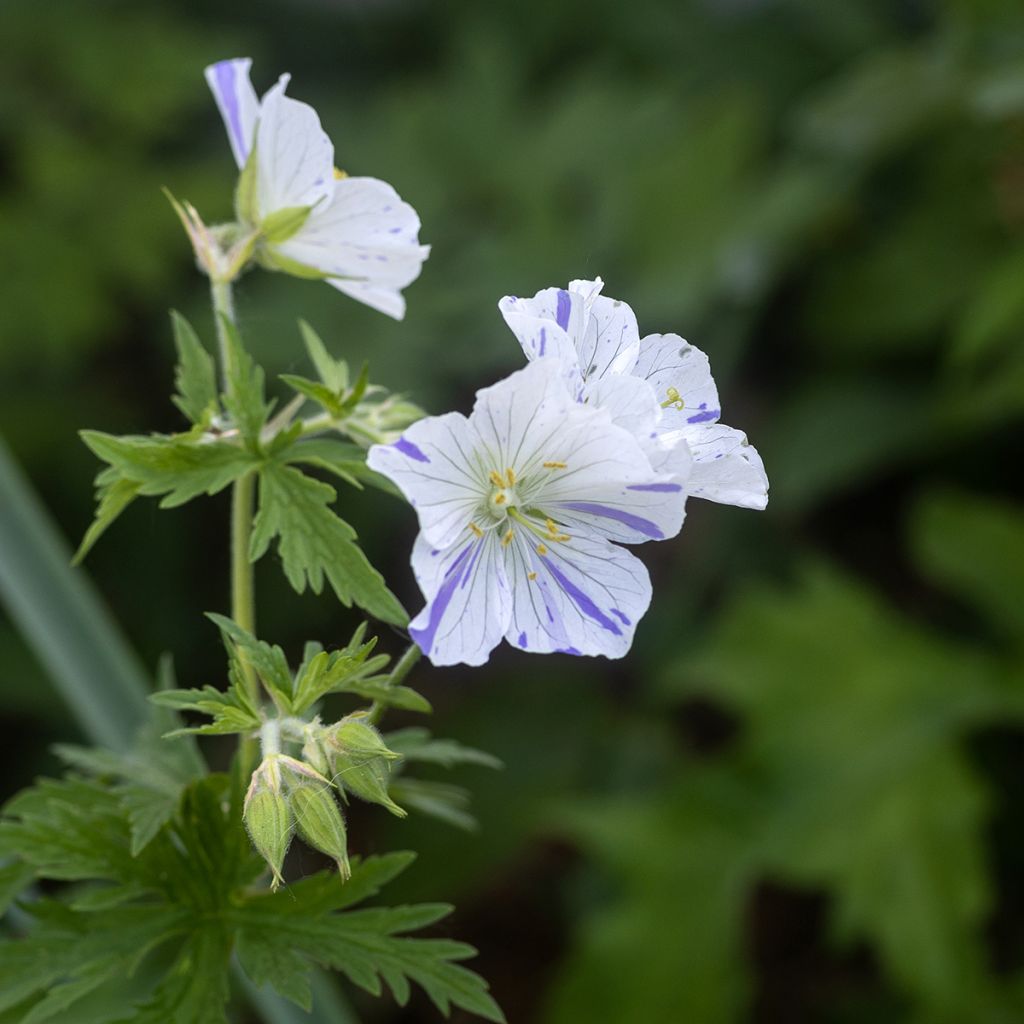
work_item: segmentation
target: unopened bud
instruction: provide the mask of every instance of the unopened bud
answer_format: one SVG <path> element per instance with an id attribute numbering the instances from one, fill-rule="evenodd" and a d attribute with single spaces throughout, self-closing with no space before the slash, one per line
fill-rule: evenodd
<path id="1" fill-rule="evenodd" d="M 351 873 L 347 852 L 347 841 L 345 825 L 340 810 L 329 786 L 302 783 L 291 789 L 289 796 L 291 808 L 294 814 L 300 836 L 308 844 L 336 861 L 343 881 L 347 880 Z"/>
<path id="2" fill-rule="evenodd" d="M 266 861 L 273 873 L 272 889 L 276 890 L 282 880 L 281 870 L 291 840 L 293 816 L 281 785 L 281 778 L 276 755 L 271 755 L 265 759 L 253 774 L 245 799 L 243 809 L 243 820 L 252 842 L 257 851 Z"/>
<path id="3" fill-rule="evenodd" d="M 366 720 L 364 714 L 357 713 L 340 720 L 329 733 L 330 741 L 338 752 L 349 755 L 378 756 L 390 760 L 398 760 L 400 755 L 390 750 L 384 742 L 378 730 Z"/>
<path id="4" fill-rule="evenodd" d="M 406 812 L 392 800 L 388 792 L 391 764 L 401 756 L 387 748 L 379 732 L 360 715 L 356 714 L 343 719 L 327 734 L 328 748 L 334 755 L 335 780 L 347 790 L 362 799 L 380 804 L 399 817 L 406 817 Z"/>

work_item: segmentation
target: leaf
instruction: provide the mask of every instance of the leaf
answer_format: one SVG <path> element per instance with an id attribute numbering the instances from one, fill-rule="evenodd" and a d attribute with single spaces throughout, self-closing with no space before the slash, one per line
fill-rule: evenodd
<path id="1" fill-rule="evenodd" d="M 950 589 L 978 608 L 986 618 L 1003 629 L 1009 638 L 1019 641 L 1024 637 L 1024 508 L 1003 501 L 940 491 L 926 496 L 916 506 L 910 535 L 918 562 L 935 582 Z"/>
<path id="2" fill-rule="evenodd" d="M 242 657 L 256 673 L 277 705 L 287 713 L 297 713 L 292 706 L 293 690 L 292 675 L 283 651 L 280 647 L 258 640 L 227 617 L 214 613 L 207 613 L 207 617 L 218 626 L 229 652 Z"/>
<path id="3" fill-rule="evenodd" d="M 325 576 L 341 602 L 347 606 L 354 602 L 381 620 L 403 626 L 409 618 L 355 542 L 356 532 L 328 507 L 337 495 L 331 487 L 308 477 L 293 467 L 270 461 L 261 469 L 259 505 L 251 540 L 250 557 L 254 562 L 263 555 L 275 537 L 279 537 L 278 549 L 286 575 L 295 590 L 301 594 L 308 585 L 316 594 L 321 592 Z"/>
<path id="4" fill-rule="evenodd" d="M 201 441 L 186 435 L 115 436 L 94 431 L 81 431 L 81 437 L 92 451 L 115 470 L 119 477 L 137 484 L 137 495 L 164 496 L 159 506 L 166 508 L 178 506 L 201 494 L 214 495 L 254 468 L 256 464 L 251 454 L 243 448 L 225 441 Z"/>
<path id="5" fill-rule="evenodd" d="M 439 782 L 411 778 L 403 775 L 391 781 L 388 792 L 397 803 L 465 831 L 474 832 L 478 827 L 477 819 L 467 811 L 471 803 L 470 792 L 463 787 Z"/>
<path id="6" fill-rule="evenodd" d="M 21 861 L 13 861 L 0 867 L 0 918 L 4 915 L 12 904 L 32 882 L 35 877 L 35 871 L 30 865 Z"/>
<path id="7" fill-rule="evenodd" d="M 315 437 L 302 440 L 281 452 L 280 457 L 283 462 L 313 465 L 336 474 L 349 483 L 365 483 L 399 498 L 401 493 L 390 480 L 366 466 L 366 449 L 351 443 L 333 439 Z"/>
<path id="8" fill-rule="evenodd" d="M 390 749 L 402 755 L 405 761 L 437 764 L 450 769 L 463 763 L 498 769 L 503 768 L 503 763 L 497 758 L 489 753 L 466 746 L 454 740 L 434 738 L 428 729 L 421 727 L 410 727 L 391 732 L 385 736 L 385 741 Z"/>
<path id="9" fill-rule="evenodd" d="M 375 637 L 363 644 L 362 639 L 366 631 L 365 624 L 358 629 L 346 648 L 330 652 L 322 651 L 314 653 L 304 661 L 296 676 L 294 685 L 293 714 L 302 714 L 325 695 L 334 692 L 362 693 L 359 688 L 364 677 L 383 668 L 389 660 L 384 654 L 369 658 L 378 641 Z"/>
<path id="10" fill-rule="evenodd" d="M 249 450 L 255 452 L 260 451 L 260 434 L 273 407 L 266 402 L 264 390 L 265 382 L 263 369 L 256 365 L 245 349 L 239 331 L 229 317 L 221 314 L 221 324 L 226 342 L 228 357 L 228 386 L 221 400 Z"/>
<path id="11" fill-rule="evenodd" d="M 323 384 L 337 396 L 349 388 L 349 375 L 347 363 L 343 360 L 335 360 L 328 352 L 323 342 L 315 330 L 304 320 L 299 320 L 299 327 L 306 350 Z"/>
<path id="12" fill-rule="evenodd" d="M 392 685 L 388 675 L 365 679 L 356 679 L 336 688 L 336 692 L 347 692 L 374 701 L 381 705 L 398 709 L 430 714 L 433 707 L 421 694 L 409 687 L 400 685 Z"/>
<path id="13" fill-rule="evenodd" d="M 222 691 L 208 685 L 200 689 L 186 689 L 170 690 L 152 695 L 151 700 L 158 705 L 180 711 L 187 710 L 211 716 L 214 722 L 201 726 L 175 729 L 165 735 L 176 736 L 190 733 L 201 734 L 221 734 L 248 733 L 260 727 L 261 719 L 247 692 L 239 674 L 235 676 L 228 691 Z"/>
<path id="14" fill-rule="evenodd" d="M 324 384 L 298 375 L 290 374 L 281 374 L 279 379 L 299 393 L 320 405 L 331 415 L 336 417 L 341 415 L 342 405 L 340 397 L 330 388 Z"/>
<path id="15" fill-rule="evenodd" d="M 97 508 L 94 521 L 87 530 L 72 560 L 73 565 L 79 565 L 87 554 L 106 530 L 138 495 L 141 486 L 139 482 L 121 477 L 116 470 L 109 467 L 97 476 Z"/>
<path id="16" fill-rule="evenodd" d="M 201 343 L 188 321 L 175 310 L 171 314 L 178 361 L 175 378 L 177 393 L 172 400 L 181 412 L 194 424 L 206 425 L 217 406 L 217 391 L 215 365 L 213 359 Z"/>

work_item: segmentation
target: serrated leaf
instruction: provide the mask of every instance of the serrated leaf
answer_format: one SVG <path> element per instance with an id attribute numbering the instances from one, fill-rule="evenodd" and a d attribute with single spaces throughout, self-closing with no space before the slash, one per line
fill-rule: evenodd
<path id="1" fill-rule="evenodd" d="M 256 365 L 245 348 L 238 329 L 229 317 L 221 314 L 221 323 L 226 341 L 228 360 L 227 382 L 228 386 L 221 400 L 249 450 L 256 452 L 260 451 L 260 434 L 273 407 L 265 400 L 265 381 L 263 369 Z"/>
<path id="2" fill-rule="evenodd" d="M 314 381 L 299 375 L 291 374 L 281 374 L 279 379 L 300 394 L 322 406 L 325 410 L 333 416 L 339 416 L 342 411 L 342 404 L 338 395 L 327 386 L 320 382 Z"/>
<path id="3" fill-rule="evenodd" d="M 293 714 L 302 714 L 325 695 L 332 692 L 360 692 L 355 688 L 364 677 L 383 668 L 390 659 L 385 655 L 369 657 L 377 642 L 376 637 L 365 643 L 360 642 L 366 630 L 364 625 L 344 649 L 331 652 L 320 651 L 305 660 L 295 678 L 294 689 Z"/>
<path id="4" fill-rule="evenodd" d="M 153 694 L 150 699 L 160 706 L 180 711 L 189 710 L 212 716 L 214 722 L 202 726 L 176 729 L 164 734 L 168 737 L 192 733 L 199 734 L 221 734 L 246 733 L 259 728 L 261 720 L 257 711 L 240 680 L 235 680 L 229 690 L 222 691 L 208 685 L 200 689 L 182 689 Z"/>
<path id="5" fill-rule="evenodd" d="M 373 678 L 356 679 L 336 688 L 335 692 L 350 693 L 378 703 L 384 706 L 427 714 L 432 713 L 432 707 L 428 700 L 410 687 L 391 684 L 387 675 Z"/>
<path id="6" fill-rule="evenodd" d="M 498 769 L 503 768 L 503 763 L 496 757 L 484 751 L 466 746 L 454 740 L 435 738 L 425 727 L 409 727 L 386 734 L 385 740 L 389 748 L 402 755 L 406 761 L 438 764 L 450 769 L 461 764 L 469 764 Z"/>
<path id="7" fill-rule="evenodd" d="M 80 563 L 105 531 L 119 516 L 130 503 L 139 495 L 141 484 L 137 481 L 124 478 L 114 469 L 109 467 L 97 476 L 97 507 L 94 520 L 86 532 L 72 560 L 72 564 L 76 565 Z"/>
<path id="8" fill-rule="evenodd" d="M 298 442 L 280 454 L 281 460 L 288 463 L 313 465 L 331 472 L 350 483 L 367 484 L 399 498 L 402 493 L 386 478 L 366 466 L 366 450 L 355 444 L 328 438 L 309 438 Z"/>
<path id="9" fill-rule="evenodd" d="M 347 363 L 343 360 L 336 360 L 328 352 L 322 340 L 314 329 L 304 320 L 299 320 L 299 327 L 305 347 L 322 383 L 335 395 L 339 395 L 349 388 L 349 375 Z"/>
<path id="10" fill-rule="evenodd" d="M 222 441 L 200 441 L 187 435 L 116 436 L 94 431 L 82 431 L 81 436 L 88 447 L 102 460 L 108 463 L 120 477 L 138 485 L 135 493 L 146 496 L 164 496 L 160 504 L 163 509 L 178 506 L 201 494 L 214 495 L 254 468 L 255 464 L 252 454 L 237 445 Z M 129 496 L 111 516 L 109 509 L 103 527 L 128 503 Z"/>
<path id="11" fill-rule="evenodd" d="M 31 883 L 35 877 L 35 872 L 32 866 L 20 860 L 16 860 L 0 866 L 0 916 L 6 913 L 11 904 L 18 898 Z"/>
<path id="12" fill-rule="evenodd" d="M 217 390 L 215 365 L 213 359 L 204 347 L 188 321 L 175 310 L 171 314 L 178 361 L 175 378 L 177 393 L 172 400 L 181 412 L 194 424 L 206 424 L 217 405 Z"/>
<path id="13" fill-rule="evenodd" d="M 293 692 L 292 675 L 283 651 L 280 647 L 257 639 L 230 619 L 215 613 L 207 613 L 207 617 L 219 627 L 229 652 L 237 652 L 257 674 L 278 706 L 288 714 L 298 713 L 293 706 Z"/>
<path id="14" fill-rule="evenodd" d="M 279 538 L 278 547 L 286 577 L 299 594 L 308 586 L 316 593 L 322 591 L 325 576 L 341 602 L 347 606 L 354 602 L 383 621 L 402 626 L 409 620 L 404 610 L 355 542 L 356 532 L 328 507 L 337 495 L 330 486 L 306 476 L 296 468 L 276 462 L 268 462 L 261 471 L 259 505 L 252 534 L 250 556 L 253 561 L 261 557 L 275 538 Z"/>

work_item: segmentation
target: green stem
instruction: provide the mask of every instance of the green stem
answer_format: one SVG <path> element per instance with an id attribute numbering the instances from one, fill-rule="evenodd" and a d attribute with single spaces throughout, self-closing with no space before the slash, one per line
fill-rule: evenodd
<path id="1" fill-rule="evenodd" d="M 250 473 L 235 482 L 232 493 L 231 532 L 231 616 L 237 624 L 251 634 L 255 634 L 255 610 L 253 566 L 249 557 L 255 493 L 255 474 Z M 211 294 L 220 350 L 222 374 L 225 392 L 231 394 L 233 377 L 229 344 L 224 319 L 235 322 L 231 281 L 211 280 Z M 258 744 L 257 737 L 242 737 L 239 748 L 239 767 L 244 780 L 255 766 Z M 261 703 L 261 693 L 258 678 L 243 657 L 242 661 L 243 675 L 251 699 L 258 708 Z"/>
<path id="2" fill-rule="evenodd" d="M 388 678 L 386 685 L 390 688 L 400 684 L 419 660 L 422 654 L 420 647 L 413 642 L 406 650 L 393 669 Z M 368 713 L 367 719 L 370 724 L 378 724 L 386 708 L 384 704 L 374 700 Z"/>

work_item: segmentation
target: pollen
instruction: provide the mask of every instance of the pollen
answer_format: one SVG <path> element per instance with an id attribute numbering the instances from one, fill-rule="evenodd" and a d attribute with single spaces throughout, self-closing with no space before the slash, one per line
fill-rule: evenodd
<path id="1" fill-rule="evenodd" d="M 532 581 L 537 579 L 537 572 L 530 571 L 527 575 L 528 580 Z"/>
<path id="2" fill-rule="evenodd" d="M 543 468 L 554 469 L 563 469 L 567 468 L 567 464 L 563 462 L 557 461 L 547 461 L 543 463 Z"/>
<path id="3" fill-rule="evenodd" d="M 506 500 L 506 496 L 504 493 L 500 493 L 494 496 L 494 503 L 498 505 L 505 504 Z"/>
<path id="4" fill-rule="evenodd" d="M 513 529 L 509 529 L 508 531 L 502 539 L 501 543 L 503 547 L 507 547 L 513 539 L 514 535 Z"/>
<path id="5" fill-rule="evenodd" d="M 506 482 L 496 471 L 492 470 L 489 475 L 489 479 L 494 486 L 499 488 L 503 488 L 506 486 Z"/>
<path id="6" fill-rule="evenodd" d="M 564 533 L 560 533 L 554 521 L 550 517 L 546 519 L 546 527 L 549 539 L 561 542 L 567 541 L 571 539 L 569 535 Z"/>
<path id="7" fill-rule="evenodd" d="M 510 488 L 514 486 L 516 481 L 516 474 L 512 468 L 507 468 L 506 473 L 507 484 Z"/>
<path id="8" fill-rule="evenodd" d="M 336 167 L 334 167 L 333 172 L 333 176 L 335 180 L 342 180 L 348 177 L 348 173 Z"/>
<path id="9" fill-rule="evenodd" d="M 539 544 L 536 549 L 537 554 L 542 556 L 547 555 L 548 551 L 547 547 L 543 544 Z"/>
<path id="10" fill-rule="evenodd" d="M 479 538 L 483 537 L 483 531 L 473 522 L 468 523 L 469 528 L 475 536 Z"/>

